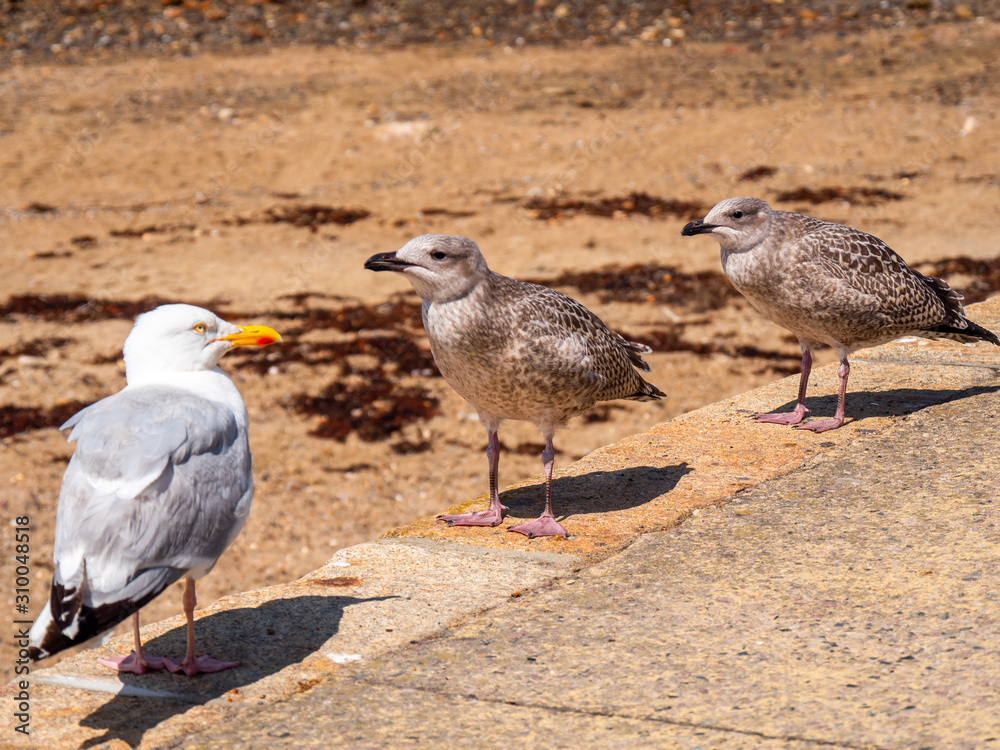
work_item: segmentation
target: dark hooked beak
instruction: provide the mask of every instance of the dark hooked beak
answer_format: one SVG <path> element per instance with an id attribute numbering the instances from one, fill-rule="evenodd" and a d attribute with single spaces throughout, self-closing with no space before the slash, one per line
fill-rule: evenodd
<path id="1" fill-rule="evenodd" d="M 718 225 L 707 224 L 701 219 L 690 222 L 681 231 L 681 236 L 692 236 L 707 233 L 711 233 Z"/>
<path id="2" fill-rule="evenodd" d="M 413 265 L 403 260 L 397 258 L 396 252 L 389 252 L 375 254 L 365 262 L 364 268 L 373 271 L 390 271 L 401 272 Z"/>

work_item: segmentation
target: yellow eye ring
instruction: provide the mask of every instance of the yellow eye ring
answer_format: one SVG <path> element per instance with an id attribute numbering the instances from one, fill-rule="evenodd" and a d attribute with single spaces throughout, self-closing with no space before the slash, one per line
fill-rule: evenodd
<path id="1" fill-rule="evenodd" d="M 193 331 L 199 334 L 203 334 L 207 330 L 205 323 L 198 323 L 193 327 Z"/>

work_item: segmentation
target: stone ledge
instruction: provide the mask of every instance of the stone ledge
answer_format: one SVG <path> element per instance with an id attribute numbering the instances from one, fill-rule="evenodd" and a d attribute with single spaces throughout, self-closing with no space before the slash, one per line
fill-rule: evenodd
<path id="1" fill-rule="evenodd" d="M 533 517 L 541 507 L 541 485 L 537 478 L 504 492 L 511 516 L 495 529 L 450 528 L 432 519 L 419 520 L 374 541 L 339 551 L 326 565 L 297 581 L 226 597 L 197 612 L 199 644 L 220 657 L 242 660 L 240 668 L 192 679 L 170 674 L 114 675 L 94 663 L 94 658 L 128 652 L 131 636 L 114 637 L 107 644 L 31 673 L 31 737 L 10 733 L 14 746 L 56 749 L 82 747 L 155 747 L 174 744 L 205 728 L 249 715 L 257 707 L 282 701 L 336 675 L 345 665 L 384 656 L 432 636 L 504 601 L 614 555 L 648 532 L 669 529 L 706 507 L 724 503 L 738 493 L 790 473 L 828 451 L 843 448 L 888 429 L 914 411 L 997 387 L 1000 348 L 897 342 L 854 358 L 848 400 L 848 425 L 821 435 L 752 422 L 753 413 L 788 407 L 795 392 L 797 376 L 681 416 L 591 454 L 557 474 L 555 489 L 570 539 L 530 539 L 505 531 L 519 519 Z M 143 639 L 152 654 L 183 653 L 183 618 L 179 616 L 143 627 Z M 835 365 L 814 371 L 808 400 L 815 416 L 833 412 L 837 383 Z M 973 307 L 973 318 L 990 329 L 1000 330 L 999 298 Z M 3 696 L 14 695 L 13 683 L 0 690 Z M 451 509 L 460 512 L 485 498 Z"/>

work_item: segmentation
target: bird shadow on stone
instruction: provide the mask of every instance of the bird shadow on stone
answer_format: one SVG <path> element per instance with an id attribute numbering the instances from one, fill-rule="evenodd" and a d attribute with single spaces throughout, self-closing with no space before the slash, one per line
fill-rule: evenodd
<path id="1" fill-rule="evenodd" d="M 671 491 L 681 478 L 693 470 L 685 461 L 678 464 L 659 467 L 647 465 L 609 471 L 596 471 L 581 475 L 555 478 L 552 483 L 553 499 L 553 513 L 559 519 L 590 513 L 613 512 L 642 505 Z M 545 488 L 543 482 L 504 491 L 500 499 L 508 508 L 508 515 L 527 518 L 539 515 L 544 507 Z"/>
<path id="2" fill-rule="evenodd" d="M 80 749 L 98 747 L 117 739 L 137 748 L 148 730 L 199 705 L 221 698 L 228 693 L 233 701 L 255 703 L 267 696 L 243 688 L 306 658 L 337 633 L 344 609 L 349 606 L 371 601 L 381 601 L 392 597 L 357 598 L 341 596 L 300 596 L 266 602 L 256 607 L 226 610 L 198 619 L 196 623 L 198 654 L 208 652 L 217 658 L 241 661 L 239 667 L 216 673 L 188 677 L 167 672 L 156 672 L 143 675 L 118 674 L 124 686 L 122 692 L 84 718 L 80 725 L 105 732 L 101 735 L 82 742 Z M 184 655 L 186 627 L 180 626 L 143 644 L 144 652 L 154 655 Z"/>
<path id="3" fill-rule="evenodd" d="M 873 417 L 899 417 L 917 412 L 925 408 L 979 395 L 998 393 L 1000 386 L 975 386 L 957 389 L 949 388 L 936 389 L 928 388 L 902 388 L 873 391 L 860 390 L 848 391 L 845 404 L 846 424 Z M 836 411 L 837 401 L 836 394 L 806 399 L 807 413 L 806 420 L 831 418 Z M 796 402 L 792 400 L 769 409 L 766 413 L 786 412 L 794 409 Z"/>

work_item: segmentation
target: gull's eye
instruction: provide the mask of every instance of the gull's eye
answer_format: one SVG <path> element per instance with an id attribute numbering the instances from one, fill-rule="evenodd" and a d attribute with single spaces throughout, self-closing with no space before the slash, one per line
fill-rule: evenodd
<path id="1" fill-rule="evenodd" d="M 743 218 L 744 214 L 741 210 L 737 210 L 732 213 L 733 218 L 734 218 L 738 219 Z"/>
<path id="2" fill-rule="evenodd" d="M 439 261 L 444 260 L 447 256 L 445 252 L 438 250 L 436 250 L 430 253 L 432 259 Z"/>
<path id="3" fill-rule="evenodd" d="M 193 326 L 192 330 L 198 334 L 204 334 L 207 329 L 206 325 L 200 322 Z"/>

